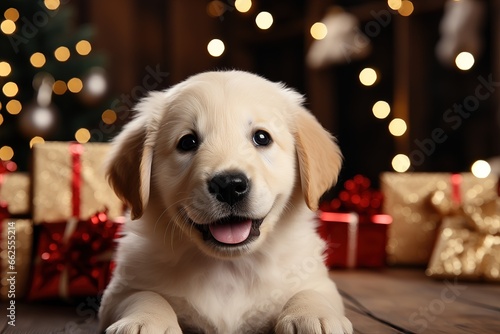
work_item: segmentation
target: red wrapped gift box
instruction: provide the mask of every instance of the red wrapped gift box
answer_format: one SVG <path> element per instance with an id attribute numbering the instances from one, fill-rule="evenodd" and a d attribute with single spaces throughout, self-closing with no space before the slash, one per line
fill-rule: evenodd
<path id="1" fill-rule="evenodd" d="M 352 213 L 320 212 L 319 215 L 320 222 L 318 228 L 319 235 L 327 242 L 327 248 L 325 252 L 325 262 L 328 267 L 335 268 L 374 268 L 385 266 L 386 256 L 387 231 L 389 224 L 393 221 L 390 215 L 378 214 L 370 216 L 369 220 L 363 219 L 360 220 L 358 214 Z"/>
<path id="2" fill-rule="evenodd" d="M 105 213 L 98 213 L 86 221 L 72 221 L 61 223 L 43 223 L 36 227 L 38 231 L 38 245 L 34 260 L 33 277 L 28 299 L 33 300 L 52 299 L 57 298 L 68 299 L 78 297 L 95 295 L 103 291 L 109 281 L 111 274 L 111 261 L 114 249 L 116 235 L 121 224 L 120 222 L 110 221 Z"/>

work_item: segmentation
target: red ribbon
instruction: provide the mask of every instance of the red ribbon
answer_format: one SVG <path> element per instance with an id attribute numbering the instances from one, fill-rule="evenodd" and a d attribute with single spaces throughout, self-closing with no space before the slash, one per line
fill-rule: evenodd
<path id="1" fill-rule="evenodd" d="M 72 213 L 73 217 L 78 218 L 80 215 L 80 209 L 81 201 L 80 197 L 81 187 L 81 154 L 83 153 L 84 149 L 83 145 L 76 143 L 71 143 L 69 148 L 72 156 Z"/>
<path id="2" fill-rule="evenodd" d="M 452 200 L 453 202 L 457 207 L 461 205 L 462 201 L 461 195 L 461 191 L 460 190 L 463 178 L 461 174 L 452 174 L 451 176 L 452 196 Z"/>

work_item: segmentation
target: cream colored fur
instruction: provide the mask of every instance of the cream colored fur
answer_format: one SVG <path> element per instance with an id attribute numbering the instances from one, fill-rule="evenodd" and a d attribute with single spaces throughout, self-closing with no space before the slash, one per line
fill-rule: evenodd
<path id="1" fill-rule="evenodd" d="M 108 165 L 108 177 L 117 194 L 131 207 L 132 220 L 126 223 L 125 234 L 120 240 L 116 257 L 117 267 L 112 280 L 104 294 L 100 311 L 100 328 L 108 333 L 195 333 L 218 334 L 263 333 L 352 333 L 352 325 L 345 316 L 342 301 L 323 263 L 322 253 L 325 245 L 315 232 L 314 210 L 321 195 L 335 183 L 341 163 L 341 155 L 333 139 L 302 105 L 302 96 L 289 89 L 244 71 L 201 73 L 165 91 L 152 93 L 136 106 L 137 115 L 116 138 Z M 242 246 L 218 247 L 204 241 L 201 234 L 189 221 L 201 224 L 214 221 L 226 215 L 228 210 L 207 191 L 207 182 L 214 174 L 230 170 L 241 171 L 251 180 L 251 186 L 245 206 L 233 213 L 241 216 L 264 219 L 257 239 Z M 180 137 L 192 132 L 196 133 L 201 144 L 195 152 L 180 152 L 176 148 Z M 272 136 L 272 144 L 258 148 L 251 138 L 256 130 L 265 130 Z"/>

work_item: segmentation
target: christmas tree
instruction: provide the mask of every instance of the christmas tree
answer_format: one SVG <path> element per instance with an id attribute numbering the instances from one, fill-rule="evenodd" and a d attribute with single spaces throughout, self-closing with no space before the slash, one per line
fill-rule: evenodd
<path id="1" fill-rule="evenodd" d="M 105 59 L 94 51 L 90 42 L 92 31 L 91 26 L 76 26 L 72 7 L 57 0 L 32 1 L 3 0 L 0 4 L 0 37 L 0 159 L 4 161 L 11 160 L 17 163 L 21 169 L 27 169 L 31 145 L 48 140 L 88 142 L 92 137 L 89 129 L 96 128 L 99 122 L 113 123 L 116 118 L 111 110 L 106 110 L 105 97 L 107 83 L 103 67 Z M 101 136 L 93 141 L 107 139 Z"/>

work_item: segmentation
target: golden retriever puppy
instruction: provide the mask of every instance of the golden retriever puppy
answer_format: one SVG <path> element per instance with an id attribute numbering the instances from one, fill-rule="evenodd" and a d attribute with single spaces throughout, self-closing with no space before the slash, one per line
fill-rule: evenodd
<path id="1" fill-rule="evenodd" d="M 341 154 L 333 139 L 302 105 L 303 98 L 291 89 L 246 72 L 228 71 L 197 74 L 165 91 L 152 93 L 136 106 L 137 115 L 115 139 L 107 170 L 110 183 L 116 192 L 131 208 L 131 220 L 126 223 L 124 236 L 120 239 L 116 257 L 117 269 L 104 294 L 100 311 L 100 328 L 108 333 L 204 333 L 208 334 L 277 333 L 352 333 L 352 325 L 345 316 L 342 300 L 323 263 L 324 244 L 315 231 L 315 211 L 320 196 L 335 183 L 341 164 Z"/>

